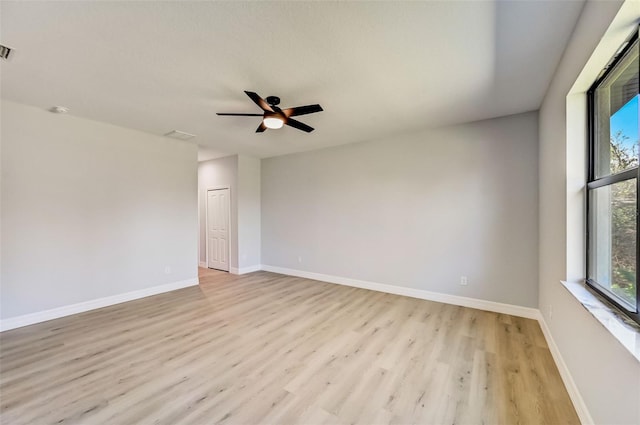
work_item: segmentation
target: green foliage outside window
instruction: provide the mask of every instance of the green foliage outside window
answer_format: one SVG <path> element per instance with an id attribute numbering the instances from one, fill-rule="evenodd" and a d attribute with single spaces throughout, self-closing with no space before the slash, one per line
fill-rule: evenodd
<path id="1" fill-rule="evenodd" d="M 635 305 L 636 256 L 636 180 L 632 179 L 613 186 L 612 224 L 612 275 L 611 290 L 618 296 Z M 638 143 L 629 144 L 629 137 L 618 131 L 610 139 L 611 159 L 611 170 L 612 174 L 620 172 L 638 166 Z"/>

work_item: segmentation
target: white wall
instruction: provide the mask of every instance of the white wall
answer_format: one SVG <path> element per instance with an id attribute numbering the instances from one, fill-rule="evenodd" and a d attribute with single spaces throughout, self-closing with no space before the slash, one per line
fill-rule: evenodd
<path id="1" fill-rule="evenodd" d="M 238 156 L 236 155 L 202 162 L 198 163 L 198 193 L 199 215 L 199 261 L 201 265 L 206 264 L 206 193 L 208 189 L 225 188 L 230 188 L 230 217 L 229 266 L 234 269 L 238 269 L 238 197 L 237 193 L 238 183 Z"/>
<path id="2" fill-rule="evenodd" d="M 305 153 L 271 158 L 262 160 L 262 264 L 475 298 L 529 307 L 537 307 L 537 113 L 527 113 L 496 119 L 456 126 L 384 140 L 343 146 Z M 469 286 L 459 285 L 461 275 L 468 276 Z"/>
<path id="3" fill-rule="evenodd" d="M 589 1 L 586 5 L 543 102 L 540 112 L 540 175 L 539 306 L 565 362 L 595 423 L 600 424 L 640 424 L 640 363 L 599 324 L 560 284 L 560 280 L 584 275 L 582 256 L 584 255 L 584 238 L 578 228 L 584 229 L 584 206 L 576 197 L 575 181 L 580 172 L 573 166 L 573 154 L 585 158 L 576 143 L 584 144 L 584 129 L 566 127 L 567 116 L 572 119 L 585 114 L 572 108 L 585 106 L 584 100 L 574 93 L 567 99 L 570 90 L 620 7 L 620 1 L 599 2 Z M 636 22 L 640 13 L 638 1 L 624 5 L 631 8 Z M 570 180 L 567 176 L 567 159 L 570 165 Z M 618 47 L 613 47 L 610 57 Z"/>
<path id="4" fill-rule="evenodd" d="M 196 248 L 196 185 L 197 149 L 193 144 L 168 139 L 68 115 L 57 115 L 38 108 L 3 101 L 1 110 L 2 188 L 1 223 L 2 227 L 1 318 L 5 319 L 179 281 L 197 279 Z M 165 274 L 167 266 L 172 270 Z"/>
<path id="5" fill-rule="evenodd" d="M 238 158 L 238 255 L 239 271 L 254 270 L 259 269 L 261 262 L 261 183 L 260 179 L 261 167 L 261 163 L 260 159 L 241 155 Z"/>

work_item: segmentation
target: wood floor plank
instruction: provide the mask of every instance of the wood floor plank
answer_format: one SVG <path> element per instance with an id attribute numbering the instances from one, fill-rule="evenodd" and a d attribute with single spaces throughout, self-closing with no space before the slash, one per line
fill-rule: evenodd
<path id="1" fill-rule="evenodd" d="M 579 422 L 537 322 L 528 319 L 264 272 L 239 276 L 201 268 L 201 285 L 0 333 L 0 422 L 10 424 L 322 424 L 446 424 L 578 424 Z"/>

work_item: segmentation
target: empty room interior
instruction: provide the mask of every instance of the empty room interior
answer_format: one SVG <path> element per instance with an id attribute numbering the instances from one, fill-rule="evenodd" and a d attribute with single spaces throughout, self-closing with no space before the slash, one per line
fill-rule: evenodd
<path id="1" fill-rule="evenodd" d="M 320 1 L 0 1 L 0 424 L 640 424 L 640 289 L 636 272 L 640 264 L 638 197 L 639 46 L 640 0 Z"/>

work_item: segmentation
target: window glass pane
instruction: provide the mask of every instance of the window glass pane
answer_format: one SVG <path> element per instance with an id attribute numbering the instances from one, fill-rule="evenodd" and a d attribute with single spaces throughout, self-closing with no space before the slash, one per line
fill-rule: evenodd
<path id="1" fill-rule="evenodd" d="M 594 92 L 594 152 L 595 158 L 594 165 L 595 179 L 620 172 L 626 169 L 638 166 L 638 112 L 639 90 L 638 41 L 626 54 Z"/>
<path id="2" fill-rule="evenodd" d="M 630 310 L 635 311 L 636 300 L 636 186 L 637 179 L 630 179 L 610 185 L 591 190 L 589 197 L 590 204 L 589 219 L 590 252 L 589 265 L 589 278 L 594 281 L 606 291 L 613 294 L 620 300 L 627 303 Z"/>

